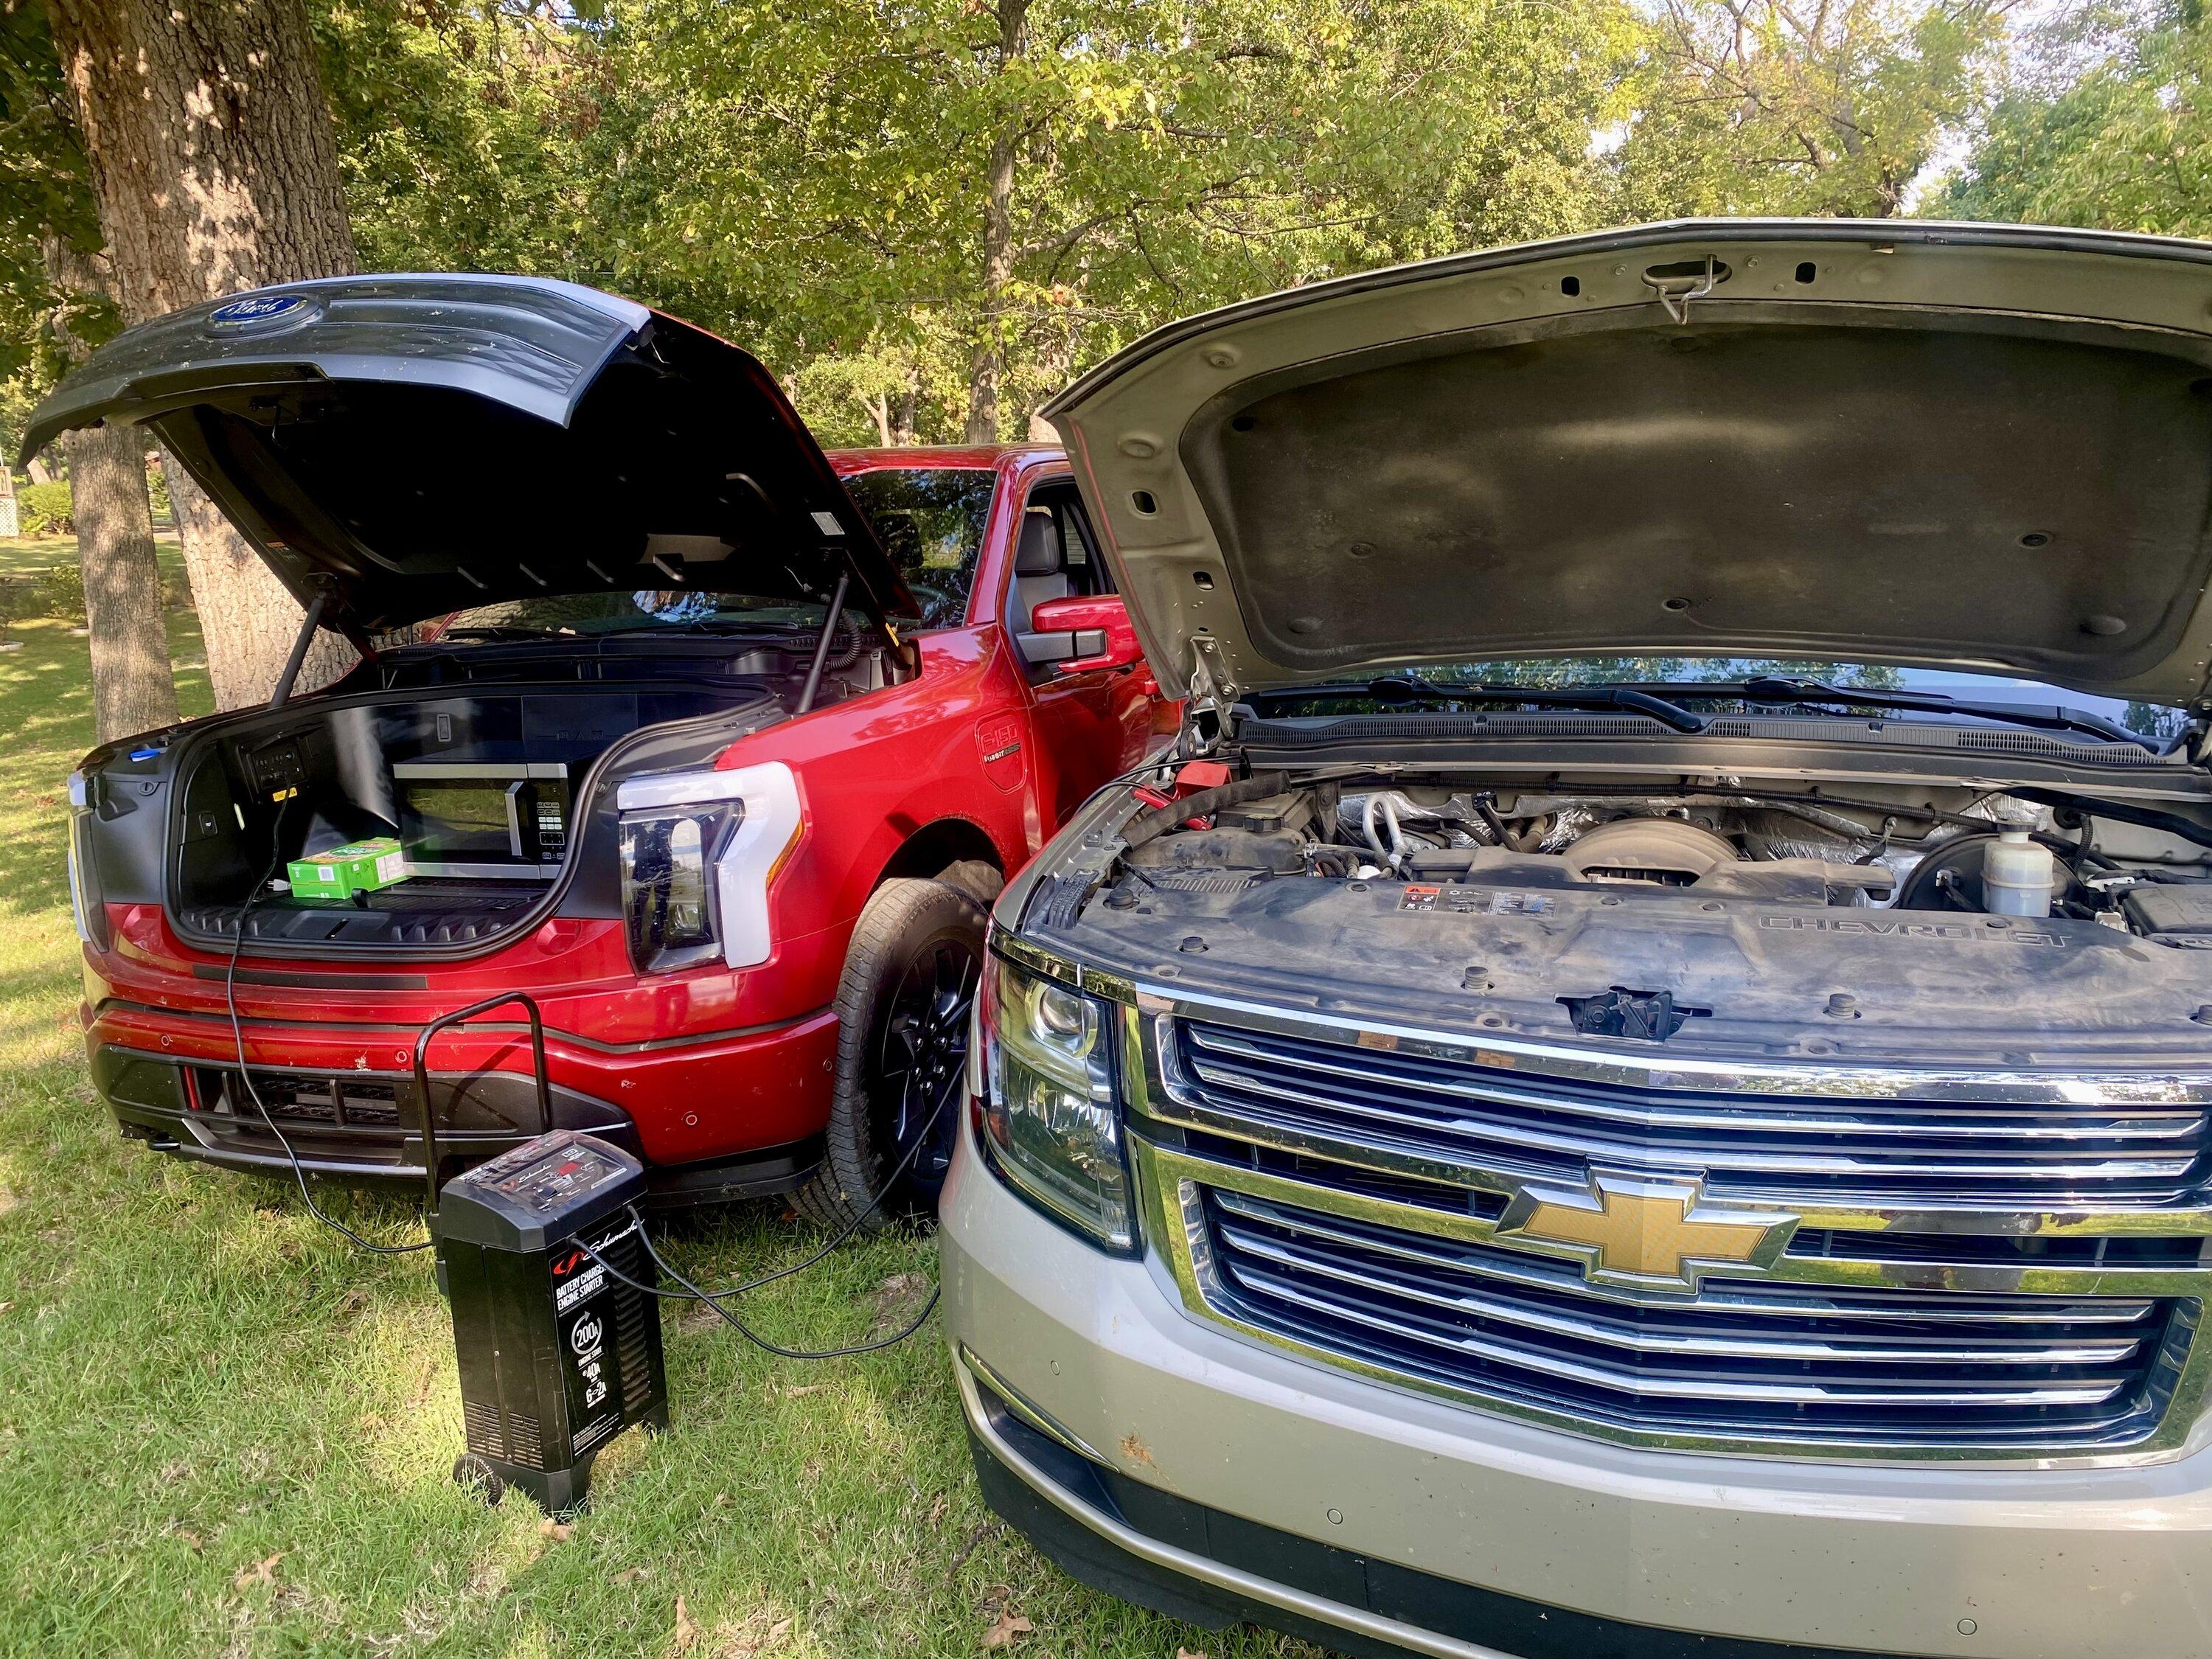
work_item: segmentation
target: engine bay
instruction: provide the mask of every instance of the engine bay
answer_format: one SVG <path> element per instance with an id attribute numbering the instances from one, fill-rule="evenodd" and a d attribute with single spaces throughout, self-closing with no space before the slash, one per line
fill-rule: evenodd
<path id="1" fill-rule="evenodd" d="M 1285 879 L 1405 883 L 1419 903 L 1452 907 L 1447 890 L 1599 891 L 1644 900 L 1746 901 L 1792 907 L 1981 914 L 2089 921 L 2181 947 L 2212 946 L 2212 826 L 2181 815 L 2052 792 L 1868 785 L 1847 793 L 1741 785 L 1635 790 L 1549 779 L 1536 787 L 1441 778 L 1384 777 L 1351 771 L 1310 777 L 1276 773 L 1225 781 L 1137 817 L 1124 831 L 1116 902 L 1127 903 L 1127 889 L 1227 894 Z"/>

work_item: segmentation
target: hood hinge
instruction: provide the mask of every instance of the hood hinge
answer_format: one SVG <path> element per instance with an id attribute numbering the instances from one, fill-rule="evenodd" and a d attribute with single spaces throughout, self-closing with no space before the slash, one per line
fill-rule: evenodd
<path id="1" fill-rule="evenodd" d="M 1235 697 L 1235 681 L 1219 666 L 1218 642 L 1209 638 L 1194 638 L 1191 674 L 1184 705 L 1182 753 L 1188 757 L 1209 754 L 1219 746 L 1223 737 L 1223 709 Z"/>

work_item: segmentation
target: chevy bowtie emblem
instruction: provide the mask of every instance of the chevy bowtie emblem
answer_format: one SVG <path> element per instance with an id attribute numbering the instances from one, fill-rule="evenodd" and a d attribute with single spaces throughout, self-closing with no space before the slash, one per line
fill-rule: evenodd
<path id="1" fill-rule="evenodd" d="M 1496 1230 L 1499 1243 L 1521 1242 L 1580 1259 L 1589 1280 L 1661 1289 L 1694 1289 L 1706 1270 L 1771 1266 L 1796 1224 L 1796 1217 L 1738 1212 L 1704 1204 L 1700 1182 L 1595 1173 L 1586 1190 L 1522 1188 L 1511 1200 Z"/>

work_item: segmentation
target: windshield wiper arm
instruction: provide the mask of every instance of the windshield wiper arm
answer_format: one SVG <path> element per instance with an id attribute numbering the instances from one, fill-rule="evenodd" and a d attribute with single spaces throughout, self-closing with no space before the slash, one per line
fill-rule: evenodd
<path id="1" fill-rule="evenodd" d="M 1481 683 L 1463 686 L 1443 685 L 1413 676 L 1382 677 L 1367 682 L 1365 691 L 1381 700 L 1413 693 L 1425 700 L 1504 707 L 1527 706 L 1572 708 L 1610 708 L 1643 714 L 1682 732 L 1694 734 L 1705 731 L 1708 719 L 1659 696 L 1631 687 L 1605 684 L 1580 687 L 1525 687 Z M 1312 690 L 1342 690 L 1334 687 Z"/>
<path id="2" fill-rule="evenodd" d="M 1953 698 L 1942 694 L 1870 688 L 1842 688 L 1804 678 L 1759 677 L 1742 683 L 1740 686 L 1711 688 L 1718 695 L 1739 694 L 1747 701 L 1797 705 L 1834 703 L 1898 711 L 1960 714 L 2045 730 L 2081 732 L 2162 753 L 2154 740 L 2094 714 L 2053 706 L 2050 712 Z"/>

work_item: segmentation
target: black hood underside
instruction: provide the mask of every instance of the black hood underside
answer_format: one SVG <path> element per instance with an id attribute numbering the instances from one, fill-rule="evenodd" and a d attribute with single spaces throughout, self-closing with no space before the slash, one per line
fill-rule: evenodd
<path id="1" fill-rule="evenodd" d="M 739 349 L 642 307 L 566 284 L 519 278 L 374 276 L 309 283 L 178 313 L 127 332 L 92 356 L 37 412 L 26 442 L 33 450 L 64 429 L 102 420 L 148 424 L 302 601 L 323 594 L 328 623 L 362 636 L 477 605 L 544 596 L 670 589 L 822 602 L 848 576 L 848 604 L 879 619 L 917 614 L 912 596 L 767 368 Z"/>

